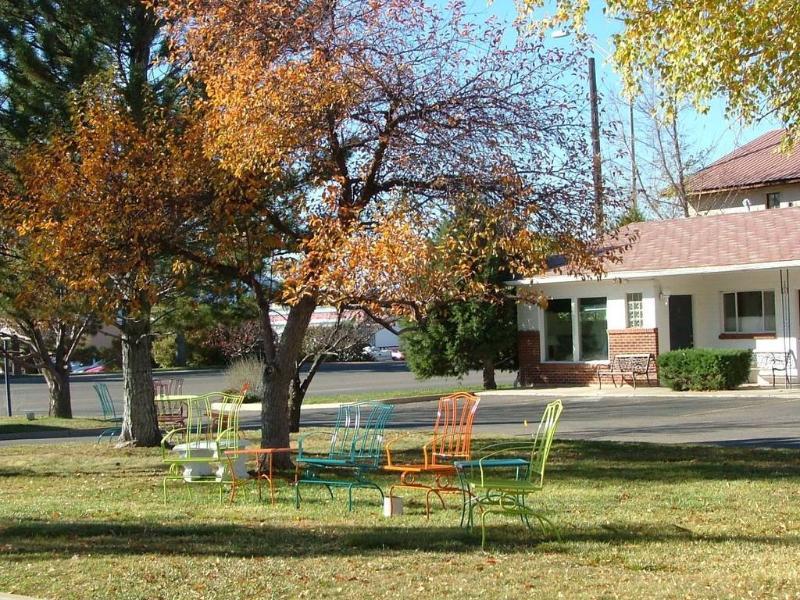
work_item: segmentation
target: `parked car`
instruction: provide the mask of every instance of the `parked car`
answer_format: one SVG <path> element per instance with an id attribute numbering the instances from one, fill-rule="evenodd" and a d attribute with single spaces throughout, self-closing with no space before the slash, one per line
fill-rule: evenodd
<path id="1" fill-rule="evenodd" d="M 88 373 L 102 373 L 107 370 L 104 361 L 95 361 L 90 365 L 84 365 L 78 362 L 70 362 L 70 370 L 73 374 Z"/>
<path id="2" fill-rule="evenodd" d="M 370 360 L 377 361 L 388 361 L 393 360 L 392 353 L 390 349 L 367 346 L 365 349 L 365 353 L 369 356 Z"/>
<path id="3" fill-rule="evenodd" d="M 395 349 L 391 351 L 391 356 L 392 360 L 399 361 L 404 361 L 405 359 L 405 354 L 399 349 Z"/>

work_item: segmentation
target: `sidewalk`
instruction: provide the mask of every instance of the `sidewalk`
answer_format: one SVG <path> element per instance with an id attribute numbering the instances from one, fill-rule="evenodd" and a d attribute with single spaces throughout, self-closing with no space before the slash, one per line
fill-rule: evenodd
<path id="1" fill-rule="evenodd" d="M 490 398 L 494 396 L 512 397 L 510 396 L 525 397 L 592 398 L 657 398 L 661 397 L 706 398 L 763 398 L 800 399 L 800 386 L 796 385 L 791 388 L 764 386 L 753 384 L 746 384 L 734 390 L 710 391 L 695 391 L 677 392 L 665 387 L 651 387 L 639 385 L 636 389 L 627 384 L 616 388 L 612 385 L 606 385 L 600 390 L 597 385 L 583 386 L 545 386 L 529 388 L 519 388 L 478 392 L 482 398 Z"/>

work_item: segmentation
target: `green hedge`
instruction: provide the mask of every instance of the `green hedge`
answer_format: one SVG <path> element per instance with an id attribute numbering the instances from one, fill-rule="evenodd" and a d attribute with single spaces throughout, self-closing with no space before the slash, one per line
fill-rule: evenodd
<path id="1" fill-rule="evenodd" d="M 677 391 L 694 390 L 713 390 L 732 389 L 747 381 L 749 376 L 752 351 L 746 350 L 698 349 L 675 350 L 662 354 L 658 358 L 659 376 L 661 384 Z"/>

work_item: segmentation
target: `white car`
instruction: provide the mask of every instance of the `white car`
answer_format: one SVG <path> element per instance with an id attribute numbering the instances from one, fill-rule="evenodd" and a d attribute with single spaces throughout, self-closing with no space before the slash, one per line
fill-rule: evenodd
<path id="1" fill-rule="evenodd" d="M 393 360 L 392 351 L 388 349 L 373 347 L 365 347 L 365 351 L 372 361 L 389 361 Z"/>

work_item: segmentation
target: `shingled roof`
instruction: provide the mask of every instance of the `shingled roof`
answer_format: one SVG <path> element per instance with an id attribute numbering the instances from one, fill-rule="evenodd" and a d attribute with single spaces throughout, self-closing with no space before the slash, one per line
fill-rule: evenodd
<path id="1" fill-rule="evenodd" d="M 688 182 L 689 193 L 698 194 L 735 189 L 749 188 L 772 184 L 800 181 L 800 149 L 795 149 L 791 154 L 781 153 L 779 147 L 784 134 L 784 130 L 778 129 L 769 132 L 744 145 L 691 176 Z"/>
<path id="2" fill-rule="evenodd" d="M 605 269 L 609 277 L 644 276 L 650 274 L 690 273 L 699 270 L 722 271 L 769 265 L 780 266 L 780 263 L 800 262 L 800 207 L 796 207 L 643 222 L 629 225 L 619 231 L 619 240 L 632 239 L 630 247 L 620 254 L 621 261 L 606 264 Z M 556 269 L 533 280 L 541 282 L 564 277 Z"/>

